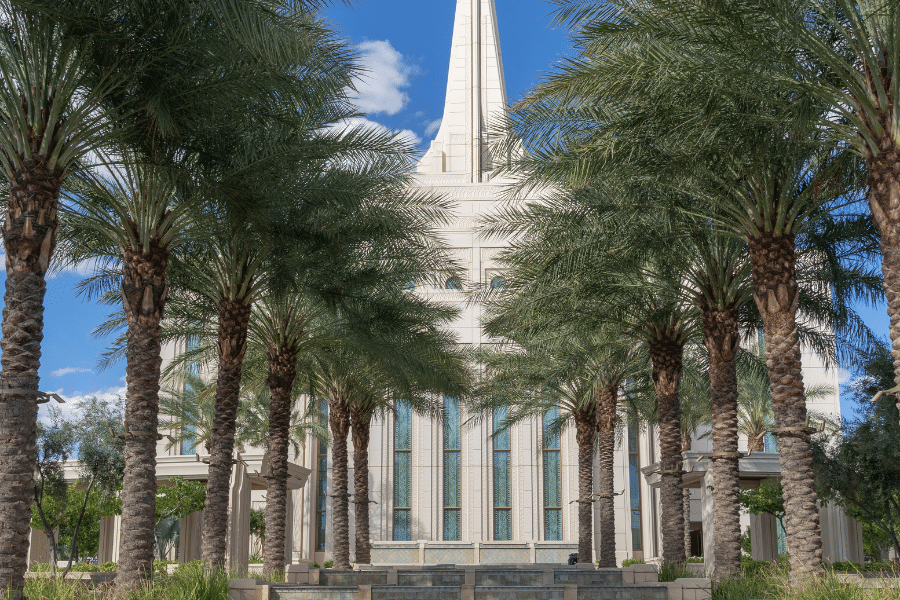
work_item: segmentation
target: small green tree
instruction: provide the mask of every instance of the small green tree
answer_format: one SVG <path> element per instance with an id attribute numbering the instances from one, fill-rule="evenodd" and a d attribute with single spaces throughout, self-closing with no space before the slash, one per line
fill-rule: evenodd
<path id="1" fill-rule="evenodd" d="M 176 521 L 203 509 L 206 497 L 206 488 L 203 483 L 196 481 L 188 481 L 181 477 L 173 477 L 165 487 L 161 487 L 156 499 L 156 543 L 159 560 L 165 560 L 165 555 L 170 548 L 177 535 L 177 528 Z"/>
<path id="2" fill-rule="evenodd" d="M 63 465 L 75 451 L 75 437 L 71 425 L 57 408 L 50 406 L 48 423 L 36 422 L 37 442 L 37 478 L 32 506 L 32 528 L 45 532 L 50 544 L 51 556 L 51 572 L 54 577 L 59 554 L 58 547 L 58 529 L 65 520 L 68 488 L 65 478 Z"/>
<path id="3" fill-rule="evenodd" d="M 265 509 L 252 509 L 250 516 L 250 533 L 257 538 L 259 545 L 259 552 L 254 552 L 255 555 L 262 556 L 265 550 Z"/>
<path id="4" fill-rule="evenodd" d="M 781 529 L 784 530 L 785 505 L 784 506 L 783 490 L 780 481 L 766 480 L 761 483 L 759 487 L 754 489 L 741 489 L 741 505 L 754 515 L 769 514 L 773 515 L 777 520 Z"/>
<path id="5" fill-rule="evenodd" d="M 81 551 L 89 551 L 99 544 L 99 520 L 118 513 L 122 504 L 116 495 L 121 488 L 124 467 L 123 444 L 114 431 L 122 429 L 123 418 L 122 409 L 112 402 L 91 398 L 75 404 L 76 419 L 71 421 L 64 419 L 61 412 L 54 407 L 50 408 L 49 425 L 38 423 L 39 454 L 38 469 L 38 480 L 33 507 L 32 527 L 46 532 L 50 542 L 52 558 L 51 571 L 55 574 L 56 562 L 60 559 L 61 545 L 65 546 L 68 559 L 66 574 Z M 66 481 L 62 464 L 72 456 L 77 457 L 80 469 L 78 482 Z"/>

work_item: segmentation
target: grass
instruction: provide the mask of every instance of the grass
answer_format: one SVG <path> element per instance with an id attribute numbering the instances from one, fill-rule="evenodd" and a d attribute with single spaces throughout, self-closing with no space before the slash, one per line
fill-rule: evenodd
<path id="1" fill-rule="evenodd" d="M 227 600 L 229 576 L 225 574 L 204 575 L 201 563 L 198 561 L 179 566 L 171 576 L 157 574 L 147 586 L 135 590 L 127 600 Z M 111 586 L 103 586 L 93 591 L 79 581 L 45 578 L 26 579 L 25 596 L 31 600 L 95 600 L 111 597 Z"/>
<path id="2" fill-rule="evenodd" d="M 900 588 L 867 589 L 857 584 L 842 580 L 833 573 L 827 573 L 821 582 L 800 587 L 792 586 L 784 572 L 776 573 L 770 572 L 713 583 L 712 600 L 758 600 L 762 599 L 777 600 L 900 600 Z"/>
<path id="3" fill-rule="evenodd" d="M 659 569 L 659 582 L 672 582 L 677 579 L 686 578 L 692 578 L 696 576 L 687 568 L 685 564 L 664 564 Z"/>

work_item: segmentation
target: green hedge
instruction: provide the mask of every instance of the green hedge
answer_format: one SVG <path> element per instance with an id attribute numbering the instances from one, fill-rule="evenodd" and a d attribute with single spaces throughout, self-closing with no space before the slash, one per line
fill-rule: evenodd
<path id="1" fill-rule="evenodd" d="M 641 560 L 629 559 L 624 559 L 622 562 L 622 568 L 627 568 L 633 565 L 638 564 L 646 564 L 645 561 Z"/>

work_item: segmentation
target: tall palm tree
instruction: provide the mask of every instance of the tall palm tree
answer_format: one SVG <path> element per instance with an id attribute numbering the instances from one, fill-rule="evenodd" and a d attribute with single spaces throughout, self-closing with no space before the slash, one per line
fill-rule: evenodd
<path id="1" fill-rule="evenodd" d="M 597 391 L 600 386 L 595 365 L 588 362 L 593 358 L 589 352 L 578 353 L 585 345 L 584 339 L 569 339 L 565 344 L 547 347 L 509 331 L 506 337 L 525 347 L 523 352 L 513 347 L 501 348 L 499 352 L 485 352 L 480 358 L 487 368 L 489 377 L 478 390 L 472 410 L 487 417 L 495 414 L 498 407 L 507 411 L 504 423 L 494 423 L 495 430 L 505 430 L 517 423 L 538 416 L 546 417 L 551 410 L 558 409 L 560 415 L 556 421 L 547 425 L 554 432 L 570 425 L 574 425 L 578 454 L 578 562 L 591 563 L 593 555 L 594 455 L 597 432 Z"/>
<path id="2" fill-rule="evenodd" d="M 266 358 L 265 385 L 269 391 L 268 439 L 266 473 L 266 544 L 263 569 L 268 572 L 283 572 L 287 561 L 285 555 L 286 509 L 289 499 L 287 486 L 288 472 L 287 468 L 291 434 L 291 426 L 298 361 L 302 354 L 319 342 L 327 329 L 327 321 L 321 306 L 317 306 L 301 295 L 288 293 L 268 296 L 257 304 L 250 322 L 251 341 Z"/>
<path id="3" fill-rule="evenodd" d="M 820 103 L 770 80 L 763 94 L 757 79 L 745 77 L 741 68 L 759 64 L 758 58 L 732 54 L 722 43 L 721 16 L 704 11 L 713 4 L 726 15 L 730 9 L 722 3 L 618 2 L 613 3 L 560 0 L 559 19 L 572 25 L 581 52 L 520 105 L 514 130 L 532 147 L 531 184 L 560 179 L 575 187 L 615 174 L 629 181 L 651 181 L 664 187 L 698 189 L 695 195 L 722 209 L 719 224 L 748 243 L 755 298 L 764 326 L 784 477 L 790 536 L 794 540 L 792 576 L 798 579 L 821 572 L 821 553 L 802 380 L 796 307 L 800 297 L 796 271 L 796 240 L 829 209 L 847 204 L 840 197 L 855 184 L 851 164 L 812 124 L 830 112 Z M 769 42 L 772 52 L 791 54 L 791 42 L 775 34 Z M 780 128 L 773 131 L 773 113 Z"/>
<path id="4" fill-rule="evenodd" d="M 414 353 L 411 348 L 403 348 L 406 353 L 418 355 L 420 361 L 431 366 L 428 370 L 431 374 L 428 380 L 412 383 L 402 374 L 397 374 L 365 357 L 359 357 L 350 364 L 359 384 L 351 398 L 350 411 L 353 451 L 355 522 L 354 526 L 355 542 L 355 561 L 359 564 L 371 564 L 371 548 L 369 507 L 371 502 L 369 488 L 368 450 L 373 418 L 393 412 L 402 404 L 404 409 L 430 416 L 440 416 L 441 405 L 435 400 L 444 396 L 462 397 L 467 391 L 468 370 L 465 365 L 466 355 L 457 348 L 453 340 L 440 333 Z M 335 358 L 351 358 L 344 353 Z"/>
<path id="5" fill-rule="evenodd" d="M 608 324 L 591 329 L 576 327 L 544 328 L 539 317 L 523 323 L 516 309 L 529 300 L 515 294 L 500 294 L 499 298 L 492 298 L 488 306 L 489 321 L 486 326 L 492 335 L 509 341 L 500 351 L 484 351 L 479 355 L 488 375 L 473 393 L 472 410 L 486 419 L 502 408 L 506 415 L 504 422 L 494 424 L 495 429 L 502 431 L 524 420 L 545 415 L 552 409 L 561 409 L 559 420 L 549 425 L 554 429 L 574 425 L 578 450 L 578 498 L 579 562 L 590 563 L 594 554 L 593 510 L 595 501 L 600 503 L 600 548 L 596 549 L 601 566 L 615 566 L 615 522 L 613 482 L 613 460 L 619 391 L 626 379 L 636 374 L 643 365 L 637 344 L 625 340 L 622 329 Z M 600 474 L 598 492 L 594 491 L 594 455 L 598 445 Z"/>
<path id="6" fill-rule="evenodd" d="M 0 2 L 3 24 L 0 42 L 0 112 L 3 124 L 0 128 L 1 163 L 9 192 L 3 235 L 7 273 L 1 344 L 3 349 L 0 394 L 0 480 L 0 520 L 5 524 L 7 540 L 0 549 L 0 589 L 7 591 L 13 600 L 20 598 L 24 581 L 30 517 L 28 500 L 32 494 L 36 455 L 35 428 L 37 409 L 46 274 L 54 254 L 59 218 L 59 196 L 64 181 L 80 158 L 106 140 L 104 134 L 111 109 L 103 103 L 122 78 L 109 69 L 98 83 L 89 79 L 93 51 L 90 40 L 65 37 L 59 24 L 50 18 L 24 10 L 9 1 Z"/>
<path id="7" fill-rule="evenodd" d="M 381 314 L 362 317 L 360 313 L 344 310 L 342 318 L 348 332 L 341 341 L 319 351 L 309 377 L 311 396 L 323 398 L 328 404 L 328 419 L 332 437 L 334 562 L 335 568 L 350 569 L 348 449 L 347 440 L 352 426 L 354 438 L 354 467 L 356 515 L 357 562 L 369 561 L 368 492 L 368 441 L 371 418 L 378 412 L 392 410 L 397 398 L 402 398 L 414 411 L 433 416 L 440 415 L 441 405 L 434 399 L 445 394 L 462 395 L 466 390 L 467 372 L 463 353 L 455 348 L 455 338 L 441 328 L 451 321 L 456 311 L 425 301 L 396 287 L 377 298 Z"/>
<path id="8" fill-rule="evenodd" d="M 802 2 L 765 2 L 760 5 L 763 15 L 782 32 L 792 47 L 790 52 L 775 53 L 767 42 L 772 34 L 763 27 L 746 28 L 743 33 L 753 52 L 764 51 L 756 60 L 772 60 L 764 73 L 779 83 L 810 95 L 828 107 L 821 115 L 818 124 L 832 133 L 833 137 L 845 143 L 865 161 L 870 210 L 881 236 L 882 267 L 891 323 L 890 331 L 895 349 L 900 347 L 900 192 L 900 176 L 898 170 L 900 139 L 897 117 L 900 112 L 900 42 L 896 35 L 896 24 L 900 14 L 900 4 L 893 0 L 854 2 L 847 0 L 810 0 Z M 900 382 L 900 353 L 894 352 L 895 374 Z"/>
<path id="9" fill-rule="evenodd" d="M 168 292 L 167 269 L 170 254 L 189 239 L 193 220 L 192 212 L 194 197 L 177 191 L 179 180 L 171 170 L 141 163 L 126 154 L 123 162 L 110 164 L 107 177 L 101 180 L 86 173 L 72 189 L 69 200 L 77 207 L 69 217 L 67 243 L 70 256 L 75 262 L 92 258 L 118 265 L 122 272 L 121 297 L 127 324 L 127 386 L 125 410 L 125 468 L 122 498 L 122 518 L 129 526 L 130 535 L 124 539 L 117 584 L 121 589 L 130 589 L 150 574 L 154 553 L 156 523 L 154 513 L 146 509 L 156 503 L 156 482 L 155 463 L 158 434 L 158 413 L 161 364 L 161 322 Z"/>

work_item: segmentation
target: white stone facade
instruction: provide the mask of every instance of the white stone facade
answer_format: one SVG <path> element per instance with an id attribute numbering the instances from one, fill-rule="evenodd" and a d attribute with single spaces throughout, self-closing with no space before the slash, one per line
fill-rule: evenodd
<path id="1" fill-rule="evenodd" d="M 374 424 L 369 452 L 371 499 L 378 503 L 370 505 L 374 562 L 381 556 L 395 563 L 442 563 L 493 562 L 493 557 L 510 556 L 510 562 L 554 562 L 562 560 L 577 547 L 577 449 L 573 430 L 566 431 L 560 441 L 562 508 L 562 540 L 545 540 L 543 475 L 540 419 L 511 428 L 512 540 L 494 541 L 493 504 L 492 424 L 487 420 L 461 428 L 462 531 L 459 542 L 443 541 L 443 426 L 428 418 L 412 415 L 412 541 L 393 541 L 394 430 L 392 417 Z M 486 131 L 508 111 L 494 0 L 457 0 L 444 118 L 438 133 L 417 168 L 417 184 L 455 202 L 457 219 L 442 232 L 456 259 L 464 266 L 463 289 L 489 284 L 502 273 L 495 259 L 504 242 L 480 237 L 477 230 L 482 216 L 491 214 L 505 196 L 509 181 L 494 175 Z M 618 559 L 658 557 L 661 546 L 658 523 L 659 495 L 640 474 L 632 485 L 629 475 L 628 436 L 624 433 L 615 460 L 616 510 Z M 461 291 L 417 285 L 417 291 L 427 297 L 458 305 L 462 312 L 453 328 L 461 344 L 479 345 L 492 343 L 482 332 L 480 307 L 469 304 Z M 331 536 L 326 534 L 325 549 L 317 551 L 311 516 L 314 510 L 314 472 L 302 505 L 295 508 L 304 518 L 295 534 L 297 558 L 322 562 L 331 556 Z M 808 382 L 828 383 L 836 392 L 810 406 L 821 413 L 839 415 L 837 372 L 825 370 L 820 357 L 804 352 L 804 374 Z M 658 461 L 658 448 L 653 430 L 639 434 L 637 446 L 640 468 Z M 631 526 L 633 499 L 640 507 L 640 541 L 634 539 Z M 699 489 L 692 503 L 692 521 L 699 530 L 702 515 Z M 697 439 L 694 450 L 708 450 L 709 439 Z M 315 471 L 314 460 L 300 463 Z M 595 529 L 599 538 L 599 524 L 595 517 Z"/>
<path id="2" fill-rule="evenodd" d="M 494 540 L 493 424 L 489 420 L 466 424 L 467 415 L 460 415 L 461 531 L 459 542 L 444 540 L 443 424 L 414 414 L 411 418 L 411 539 L 395 540 L 394 517 L 395 447 L 393 416 L 373 423 L 369 454 L 370 499 L 377 503 L 369 505 L 374 561 L 396 564 L 563 562 L 577 547 L 577 448 L 573 429 L 564 432 L 560 440 L 561 540 L 547 540 L 545 535 L 544 484 L 541 419 L 515 425 L 510 436 L 511 540 Z M 416 292 L 433 299 L 457 305 L 462 312 L 453 327 L 460 343 L 474 346 L 493 343 L 482 332 L 480 307 L 469 303 L 464 291 L 503 275 L 495 259 L 504 241 L 483 239 L 477 231 L 483 216 L 491 214 L 505 197 L 509 181 L 494 174 L 485 131 L 508 111 L 494 0 L 458 0 L 444 119 L 433 143 L 417 167 L 416 183 L 454 202 L 456 218 L 442 233 L 464 271 L 446 276 L 459 276 L 462 291 L 417 283 Z M 651 559 L 659 555 L 659 494 L 640 471 L 630 472 L 630 459 L 636 457 L 639 469 L 658 462 L 659 452 L 654 430 L 639 432 L 630 458 L 627 431 L 623 433 L 616 453 L 614 470 L 617 517 L 616 534 L 617 558 Z M 307 485 L 293 491 L 293 561 L 325 563 L 333 556 L 331 523 L 332 481 L 330 447 L 324 472 L 319 469 L 318 443 L 311 441 L 290 461 L 311 471 Z M 819 357 L 804 351 L 804 375 L 808 383 L 827 383 L 836 392 L 810 406 L 821 413 L 839 415 L 837 373 L 825 369 Z M 702 521 L 700 489 L 694 491 L 691 521 L 698 530 Z M 317 506 L 317 486 L 322 476 L 328 481 L 324 506 Z M 325 540 L 317 539 L 317 509 L 324 508 Z M 698 438 L 693 450 L 709 451 L 709 438 Z M 262 491 L 251 492 L 254 508 L 265 502 Z M 355 503 L 350 504 L 351 545 Z M 177 453 L 177 447 L 165 452 L 160 445 L 160 455 Z M 599 524 L 595 514 L 595 530 L 599 547 Z M 632 531 L 633 518 L 640 529 Z M 750 527 L 749 516 L 742 527 Z"/>

